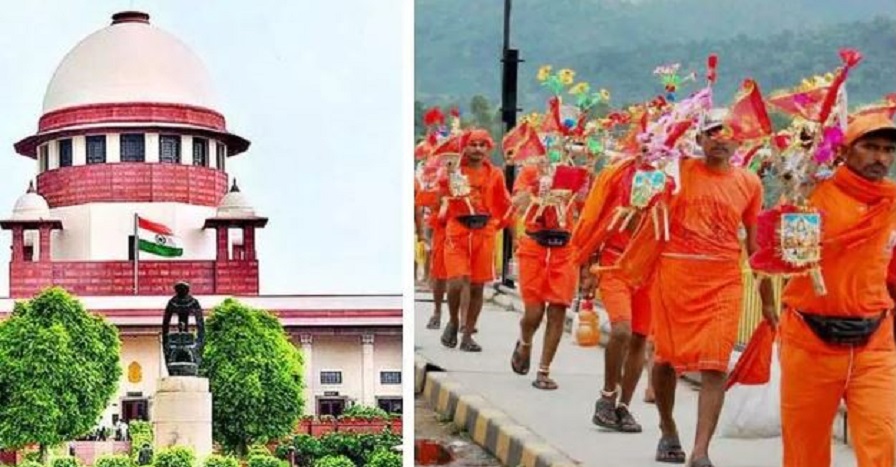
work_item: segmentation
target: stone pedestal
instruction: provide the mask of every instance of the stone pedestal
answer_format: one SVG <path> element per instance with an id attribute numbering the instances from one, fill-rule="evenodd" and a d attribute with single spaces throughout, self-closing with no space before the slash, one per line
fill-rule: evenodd
<path id="1" fill-rule="evenodd" d="M 171 376 L 160 380 L 152 406 L 152 419 L 154 438 L 154 451 L 173 446 L 183 446 L 192 448 L 201 460 L 212 453 L 212 399 L 207 378 L 191 376 Z"/>

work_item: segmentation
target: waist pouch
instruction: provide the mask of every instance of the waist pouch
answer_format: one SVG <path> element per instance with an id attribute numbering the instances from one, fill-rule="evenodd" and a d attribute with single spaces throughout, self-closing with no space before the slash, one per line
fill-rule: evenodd
<path id="1" fill-rule="evenodd" d="M 467 228 L 473 230 L 478 230 L 484 228 L 487 224 L 491 216 L 484 214 L 474 214 L 472 215 L 463 215 L 456 218 L 459 222 Z"/>
<path id="2" fill-rule="evenodd" d="M 876 317 L 870 318 L 846 317 L 836 317 L 817 315 L 797 311 L 804 321 L 818 338 L 831 345 L 838 346 L 864 346 L 879 328 L 887 313 L 883 312 Z"/>
<path id="3" fill-rule="evenodd" d="M 547 247 L 563 247 L 567 245 L 571 239 L 571 235 L 569 232 L 561 230 L 541 230 L 533 232 L 526 232 L 527 235 L 535 240 L 540 246 Z"/>

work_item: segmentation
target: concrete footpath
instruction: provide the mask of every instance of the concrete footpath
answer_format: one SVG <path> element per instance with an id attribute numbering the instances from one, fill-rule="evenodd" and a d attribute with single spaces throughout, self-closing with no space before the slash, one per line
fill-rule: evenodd
<path id="1" fill-rule="evenodd" d="M 506 466 L 558 466 L 565 465 L 637 467 L 666 465 L 654 461 L 656 444 L 659 438 L 658 417 L 655 407 L 642 402 L 646 377 L 642 379 L 631 408 L 645 430 L 640 434 L 624 434 L 606 431 L 591 424 L 593 405 L 603 381 L 603 348 L 581 348 L 572 342 L 569 333 L 563 337 L 550 373 L 560 387 L 555 391 L 541 391 L 531 387 L 541 349 L 542 330 L 537 333 L 533 343 L 532 371 L 526 376 L 518 376 L 510 370 L 510 358 L 518 333 L 519 313 L 511 309 L 519 307 L 518 299 L 512 295 L 490 293 L 480 319 L 477 340 L 484 350 L 478 354 L 443 348 L 439 341 L 441 331 L 426 330 L 426 323 L 432 311 L 431 294 L 419 291 L 415 310 L 416 390 L 429 400 L 434 408 L 469 433 L 475 442 L 486 448 Z M 711 458 L 718 467 L 768 467 L 781 466 L 781 438 L 749 440 L 716 438 L 711 447 Z M 678 385 L 675 413 L 685 450 L 689 452 L 695 431 L 698 392 L 696 386 L 683 380 Z M 849 447 L 833 440 L 834 467 L 855 466 L 854 457 Z M 443 324 L 447 321 L 447 306 L 444 311 Z"/>

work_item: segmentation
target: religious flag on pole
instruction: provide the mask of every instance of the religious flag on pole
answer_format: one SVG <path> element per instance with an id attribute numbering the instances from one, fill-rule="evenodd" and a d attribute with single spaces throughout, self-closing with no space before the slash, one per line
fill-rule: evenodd
<path id="1" fill-rule="evenodd" d="M 170 228 L 162 224 L 154 222 L 138 216 L 137 219 L 137 228 L 138 250 L 165 257 L 178 257 L 183 255 L 183 251 L 177 239 Z"/>

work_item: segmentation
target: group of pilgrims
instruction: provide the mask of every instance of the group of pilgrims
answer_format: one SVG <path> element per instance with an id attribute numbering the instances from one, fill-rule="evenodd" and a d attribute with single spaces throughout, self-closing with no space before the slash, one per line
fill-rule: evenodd
<path id="1" fill-rule="evenodd" d="M 756 80 L 746 78 L 728 107 L 713 102 L 719 59 L 708 56 L 704 87 L 695 73 L 683 77 L 679 65 L 659 66 L 653 73 L 662 79 L 663 93 L 637 105 L 613 110 L 608 92 L 577 81 L 573 70 L 541 67 L 537 78 L 550 95 L 545 112 L 527 115 L 500 140 L 504 163 L 516 169 L 512 190 L 506 183 L 503 167 L 491 160 L 497 144 L 486 129 L 463 126 L 458 111 L 427 110 L 425 117 L 426 133 L 416 147 L 415 208 L 418 240 L 425 248 L 435 307 L 426 327 L 441 332 L 441 345 L 470 353 L 483 350 L 475 338 L 485 285 L 496 279 L 496 241 L 503 229 L 511 229 L 523 309 L 518 340 L 506 343 L 511 371 L 525 376 L 530 372 L 533 335 L 545 319 L 544 343 L 532 386 L 540 390 L 557 389 L 549 369 L 562 335 L 566 311 L 575 301 L 596 299 L 606 311 L 611 329 L 606 349 L 603 389 L 596 395 L 592 423 L 617 432 L 638 433 L 643 430 L 629 407 L 644 366 L 646 348 L 654 349 L 648 380 L 648 393 L 659 413 L 661 434 L 655 453 L 656 461 L 710 467 L 710 445 L 728 388 L 736 384 L 768 384 L 771 364 L 780 366 L 783 467 L 830 467 L 833 422 L 842 401 L 847 406 L 849 430 L 859 467 L 893 467 L 896 448 L 896 352 L 892 311 L 896 294 L 896 184 L 887 178 L 896 155 L 896 94 L 862 108 L 849 108 L 846 91 L 849 74 L 863 60 L 859 51 L 843 48 L 837 69 L 764 96 Z M 701 374 L 695 440 L 686 455 L 673 415 L 677 379 L 685 371 Z M 728 371 L 744 307 L 744 268 L 754 273 L 763 316 L 733 371 Z M 789 125 L 776 129 L 768 113 L 786 114 Z M 772 197 L 764 194 L 763 180 L 778 188 Z M 448 320 L 442 325 L 442 305 L 447 291 Z M 784 283 L 781 289 L 772 288 L 773 278 Z"/>

